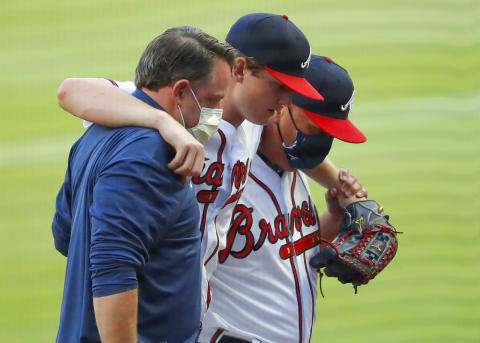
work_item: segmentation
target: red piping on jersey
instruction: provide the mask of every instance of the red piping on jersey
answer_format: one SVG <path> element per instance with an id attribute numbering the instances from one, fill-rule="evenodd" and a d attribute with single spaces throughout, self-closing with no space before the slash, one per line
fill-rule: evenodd
<path id="1" fill-rule="evenodd" d="M 302 342 L 303 332 L 303 321 L 302 323 L 303 315 L 301 298 L 300 289 L 297 278 L 295 278 L 296 284 L 297 299 L 299 315 L 299 342 L 301 343 Z M 291 189 L 291 197 L 293 208 L 296 208 L 296 205 L 294 197 L 294 193 L 296 182 L 296 178 L 297 174 L 295 171 L 294 174 Z M 294 266 L 293 258 L 291 256 L 290 261 L 292 266 L 292 270 L 295 270 L 295 264 Z M 293 240 L 294 229 L 292 226 L 290 230 Z M 292 224 L 295 225 L 296 218 L 292 218 Z M 287 242 L 290 246 L 291 244 L 287 236 Z M 296 270 L 295 272 L 295 277 L 296 275 Z M 308 275 L 308 271 L 307 269 L 307 273 Z"/>
<path id="2" fill-rule="evenodd" d="M 277 210 L 277 211 L 280 215 L 282 214 L 281 211 L 279 204 L 275 196 L 268 186 L 267 186 L 263 183 L 256 177 L 250 172 L 249 171 L 249 176 L 262 188 L 267 192 L 275 206 Z"/>
<path id="3" fill-rule="evenodd" d="M 243 192 L 244 188 L 242 188 L 242 189 L 229 198 L 222 207 L 222 209 L 228 205 L 234 202 L 238 201 L 238 200 L 241 196 Z"/>
<path id="4" fill-rule="evenodd" d="M 301 298 L 300 289 L 297 272 L 296 270 L 294 261 L 293 256 L 289 258 L 295 282 L 297 301 L 298 306 L 299 328 L 299 343 L 302 343 L 303 331 L 303 326 L 302 319 L 303 315 Z M 256 177 L 250 172 L 249 175 L 259 186 L 265 190 L 270 197 L 280 215 L 282 214 L 280 207 L 277 200 L 275 196 L 268 186 L 267 186 Z M 289 237 L 286 237 L 286 241 L 288 245 L 292 245 L 291 244 Z M 291 189 L 294 190 L 294 183 Z"/>
<path id="5" fill-rule="evenodd" d="M 221 138 L 221 142 L 217 155 L 217 162 L 221 163 L 222 161 L 222 157 L 223 153 L 226 143 L 226 137 L 224 133 L 223 133 L 221 129 L 216 130 L 219 134 Z M 202 237 L 202 241 L 203 239 L 204 231 L 205 229 L 207 212 L 208 212 L 209 203 L 205 203 L 202 214 L 201 224 L 200 229 Z M 217 192 L 217 186 L 215 185 L 213 186 L 212 187 L 212 192 Z"/>
<path id="6" fill-rule="evenodd" d="M 303 254 L 304 265 L 308 280 L 311 294 L 312 312 L 310 332 L 310 337 L 309 341 L 311 341 L 312 334 L 313 330 L 315 314 L 315 306 L 316 304 L 315 299 L 315 295 L 313 289 L 312 281 L 310 277 L 309 268 L 307 264 L 306 256 L 307 255 Z M 308 200 L 309 199 L 310 206 L 314 211 L 315 216 L 316 214 L 317 226 L 320 227 L 320 223 L 318 219 L 318 215 L 316 209 L 312 205 L 312 200 L 309 194 Z M 313 239 L 319 244 L 321 240 L 320 230 L 319 230 L 316 232 L 317 236 Z M 303 184 L 305 189 L 309 186 L 305 184 L 304 179 L 300 178 Z M 292 198 L 294 206 L 296 206 L 294 198 L 293 190 L 292 192 Z M 304 239 L 303 234 L 303 230 L 300 231 L 302 239 Z M 296 178 L 297 172 L 295 172 L 295 180 Z"/>
<path id="7" fill-rule="evenodd" d="M 314 323 L 314 319 L 316 314 L 316 304 L 313 300 L 312 303 L 312 320 L 310 332 L 310 341 L 311 341 L 313 330 Z M 313 206 L 314 212 L 315 217 L 317 222 L 319 235 L 319 236 L 321 240 L 321 231 L 319 217 L 318 212 L 316 206 Z M 321 281 L 320 279 L 320 284 L 319 289 L 320 287 L 320 292 L 323 298 L 323 294 L 321 286 Z M 314 299 L 313 289 L 312 292 L 312 299 Z M 323 276 L 320 272 L 319 276 L 320 278 Z"/>
<path id="8" fill-rule="evenodd" d="M 119 86 L 118 85 L 114 80 L 110 79 L 105 79 L 107 80 L 111 83 L 113 83 L 111 84 L 118 88 Z"/>
<path id="9" fill-rule="evenodd" d="M 218 233 L 215 229 L 216 233 L 216 237 L 217 243 L 215 248 L 211 255 L 209 257 L 204 264 L 205 267 L 214 255 L 215 256 L 218 250 L 219 246 L 219 240 Z M 208 310 L 211 300 L 211 293 L 209 281 L 207 280 L 208 285 L 207 294 L 207 302 L 206 306 L 207 310 Z M 216 222 L 216 219 L 215 220 Z"/>
<path id="10" fill-rule="evenodd" d="M 310 276 L 309 269 L 310 271 L 309 266 L 306 259 L 306 254 L 303 255 L 305 269 L 309 283 L 310 290 L 311 294 L 312 306 L 312 314 L 311 319 L 310 336 L 309 341 L 311 341 L 312 334 L 313 330 L 315 314 L 315 294 L 314 294 L 312 282 Z M 319 231 L 317 231 L 318 237 L 319 242 L 321 240 L 321 236 Z M 309 197 L 310 205 L 312 208 L 311 200 L 310 196 Z M 317 222 L 318 228 L 320 224 L 317 219 Z M 316 212 L 316 209 L 313 211 Z"/>
<path id="11" fill-rule="evenodd" d="M 217 243 L 215 248 L 213 252 L 212 253 L 205 262 L 204 265 L 206 266 L 211 259 L 212 259 L 214 255 L 215 257 L 217 250 L 218 252 L 219 244 L 219 240 L 218 233 L 215 229 L 216 233 L 216 237 Z M 215 221 L 216 223 L 216 219 L 215 217 Z"/>
<path id="12" fill-rule="evenodd" d="M 221 129 L 218 129 L 217 131 L 219 134 L 221 138 L 221 144 L 218 151 L 217 156 L 217 160 L 218 162 L 222 162 L 222 158 L 224 147 L 225 149 L 226 141 L 226 137 L 225 135 Z"/>
<path id="13" fill-rule="evenodd" d="M 302 343 L 303 331 L 303 325 L 302 318 L 303 320 L 302 302 L 301 298 L 300 289 L 297 273 L 294 262 L 293 257 L 290 257 L 290 262 L 295 281 L 297 300 L 298 307 L 299 327 L 299 343 Z M 288 237 L 286 239 L 289 244 L 291 242 L 290 241 Z"/>
<path id="14" fill-rule="evenodd" d="M 209 281 L 207 281 L 208 288 L 207 289 L 207 299 L 206 306 L 207 310 L 208 310 L 211 300 L 211 296 L 210 285 Z"/>
<path id="15" fill-rule="evenodd" d="M 223 330 L 222 329 L 218 329 L 212 337 L 210 343 L 216 343 L 218 339 L 221 335 L 223 332 Z"/>

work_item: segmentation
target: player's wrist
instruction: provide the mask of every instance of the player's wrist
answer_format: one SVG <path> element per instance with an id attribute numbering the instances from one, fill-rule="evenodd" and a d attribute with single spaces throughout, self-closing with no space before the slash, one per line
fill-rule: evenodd
<path id="1" fill-rule="evenodd" d="M 166 128 L 171 127 L 171 123 L 172 119 L 169 114 L 161 110 L 155 109 L 151 109 L 153 110 L 152 117 L 152 128 L 153 128 L 157 130 L 162 134 L 163 134 L 163 132 Z"/>
<path id="2" fill-rule="evenodd" d="M 342 218 L 345 211 L 344 208 L 340 208 L 332 211 L 328 210 L 326 213 L 328 214 L 326 215 L 330 217 L 330 220 L 336 221 L 340 222 Z"/>
<path id="3" fill-rule="evenodd" d="M 360 197 L 360 198 L 355 195 L 353 195 L 347 198 L 342 195 L 340 195 L 338 200 L 341 207 L 344 208 L 345 208 L 353 203 L 364 200 L 366 200 L 366 198 L 364 197 Z"/>

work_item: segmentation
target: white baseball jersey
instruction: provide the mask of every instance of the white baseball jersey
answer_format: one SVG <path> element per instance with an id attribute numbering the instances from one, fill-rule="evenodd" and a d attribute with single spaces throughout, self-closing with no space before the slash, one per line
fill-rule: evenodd
<path id="1" fill-rule="evenodd" d="M 245 190 L 234 211 L 233 220 L 228 232 L 226 245 L 223 250 L 219 249 L 218 258 L 219 264 L 209 281 L 213 296 L 203 322 L 203 328 L 199 339 L 201 343 L 216 342 L 224 335 L 245 339 L 254 342 L 286 343 L 293 342 L 297 343 L 310 342 L 315 315 L 315 304 L 317 292 L 317 272 L 309 266 L 308 261 L 314 254 L 318 253 L 319 233 L 317 212 L 310 196 L 310 192 L 305 176 L 300 172 L 285 172 L 281 176 L 264 162 L 260 157 L 255 156 Z"/>
<path id="2" fill-rule="evenodd" d="M 208 308 L 211 296 L 208 282 L 218 263 L 217 253 L 226 246 L 226 236 L 235 206 L 239 199 L 247 182 L 249 171 L 259 143 L 263 127 L 246 121 L 237 129 L 229 123 L 222 120 L 216 133 L 205 145 L 206 156 L 205 161 L 205 166 L 200 176 L 192 178 L 192 184 L 195 189 L 201 213 L 200 229 L 203 235 L 202 244 L 203 268 L 204 276 L 202 290 L 202 298 Z"/>
<path id="3" fill-rule="evenodd" d="M 202 266 L 202 299 L 204 303 L 203 312 L 208 307 L 211 297 L 208 281 L 218 263 L 217 255 L 218 251 L 224 249 L 226 242 L 226 236 L 232 216 L 233 211 L 241 195 L 246 184 L 253 157 L 256 153 L 259 144 L 263 126 L 253 124 L 245 120 L 237 129 L 226 121 L 222 120 L 217 131 L 208 142 L 204 145 L 206 153 L 205 164 L 201 176 L 191 178 L 191 184 L 195 191 L 200 210 L 201 219 L 200 228 L 202 235 L 201 255 L 203 259 Z M 136 88 L 133 82 L 122 82 L 107 80 L 127 93 L 131 94 Z M 91 124 L 84 121 L 84 126 Z"/>

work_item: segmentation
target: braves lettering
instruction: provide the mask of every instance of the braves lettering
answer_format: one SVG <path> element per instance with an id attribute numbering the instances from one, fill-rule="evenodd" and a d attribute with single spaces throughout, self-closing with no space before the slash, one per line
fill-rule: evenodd
<path id="1" fill-rule="evenodd" d="M 213 162 L 208 168 L 204 174 L 197 177 L 192 177 L 192 182 L 196 184 L 206 183 L 207 185 L 219 187 L 222 185 L 224 166 L 224 164 L 219 162 Z"/>
<path id="2" fill-rule="evenodd" d="M 226 207 L 226 206 L 237 202 L 243 192 L 246 183 L 247 175 L 249 167 L 249 159 L 247 159 L 246 164 L 238 160 L 232 168 L 231 187 L 234 186 L 237 191 L 231 196 L 227 200 L 224 204 L 222 208 Z"/>
<path id="3" fill-rule="evenodd" d="M 303 201 L 301 207 L 296 207 L 291 211 L 290 222 L 290 226 L 295 228 L 300 232 L 302 224 L 308 227 L 313 225 L 317 222 L 313 210 L 313 208 L 309 198 L 309 202 Z"/>
<path id="4" fill-rule="evenodd" d="M 260 230 L 260 234 L 256 244 L 251 230 L 253 222 L 252 214 L 254 209 L 248 208 L 242 204 L 238 204 L 234 210 L 232 223 L 227 236 L 227 241 L 226 248 L 219 252 L 219 259 L 220 263 L 224 263 L 230 254 L 236 258 L 245 258 L 253 251 L 259 250 L 264 245 L 266 238 L 272 244 L 276 243 L 280 240 L 284 240 L 291 234 L 293 237 L 293 231 L 289 232 L 288 225 L 289 220 L 282 214 L 277 215 L 274 221 L 273 226 L 263 218 L 259 220 L 258 227 Z M 301 232 L 303 227 L 309 227 L 316 224 L 316 219 L 311 202 L 303 201 L 301 206 L 294 207 L 289 215 L 290 223 L 289 227 Z M 244 236 L 245 242 L 241 250 L 237 251 L 232 250 L 235 240 L 238 235 Z"/>
<path id="5" fill-rule="evenodd" d="M 237 189 L 238 189 L 243 185 L 245 184 L 249 167 L 249 159 L 247 159 L 246 163 L 244 163 L 238 160 L 235 164 L 232 169 L 232 185 Z"/>
<path id="6" fill-rule="evenodd" d="M 254 248 L 255 251 L 262 247 L 267 236 L 270 243 L 274 244 L 280 239 L 284 239 L 289 236 L 289 232 L 286 223 L 286 219 L 284 215 L 278 215 L 274 221 L 274 230 L 272 230 L 271 224 L 266 221 L 266 220 L 262 218 L 259 223 L 259 228 L 261 229 L 261 233 L 259 238 Z"/>
<path id="7" fill-rule="evenodd" d="M 234 219 L 228 233 L 227 238 L 227 243 L 226 248 L 220 251 L 219 255 L 219 259 L 220 263 L 224 263 L 230 253 L 233 257 L 243 258 L 249 255 L 252 249 L 254 241 L 253 235 L 251 231 L 252 221 L 252 216 L 253 208 L 249 208 L 244 205 L 237 205 L 234 210 L 233 217 Z M 245 236 L 245 244 L 242 250 L 236 252 L 232 251 L 233 244 L 237 234 Z"/>

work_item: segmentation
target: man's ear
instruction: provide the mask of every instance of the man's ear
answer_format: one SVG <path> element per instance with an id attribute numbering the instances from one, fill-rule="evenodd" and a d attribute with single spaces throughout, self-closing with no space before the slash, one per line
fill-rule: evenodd
<path id="1" fill-rule="evenodd" d="M 247 72 L 247 62 L 245 57 L 237 57 L 234 62 L 232 69 L 232 77 L 238 82 L 243 82 L 244 79 Z"/>
<path id="2" fill-rule="evenodd" d="M 189 80 L 185 79 L 181 79 L 176 81 L 175 81 L 172 86 L 172 95 L 176 102 L 179 103 L 189 94 L 190 90 L 189 91 L 190 85 L 190 84 Z"/>

